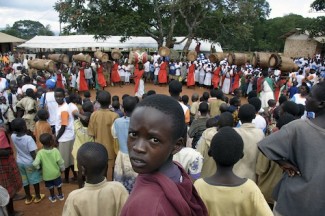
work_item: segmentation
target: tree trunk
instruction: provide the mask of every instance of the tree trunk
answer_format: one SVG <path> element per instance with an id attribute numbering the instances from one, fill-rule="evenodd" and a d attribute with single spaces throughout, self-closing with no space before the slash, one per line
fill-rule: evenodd
<path id="1" fill-rule="evenodd" d="M 187 40 L 185 46 L 184 44 L 183 53 L 185 57 L 189 51 L 190 46 L 192 42 L 193 38 L 192 36 L 189 36 Z"/>

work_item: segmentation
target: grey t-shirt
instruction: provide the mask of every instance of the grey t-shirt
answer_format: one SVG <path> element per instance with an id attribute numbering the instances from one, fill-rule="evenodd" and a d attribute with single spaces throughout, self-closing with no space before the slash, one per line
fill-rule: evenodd
<path id="1" fill-rule="evenodd" d="M 273 192 L 273 198 L 277 201 L 276 210 L 283 215 L 292 215 L 296 216 L 301 215 L 308 216 L 306 215 L 320 216 L 325 214 L 325 129 L 317 126 L 309 120 L 304 120 L 298 119 L 286 125 L 280 130 L 260 141 L 258 145 L 261 151 L 271 160 L 287 160 L 297 167 L 301 173 L 301 176 L 290 177 L 285 173 Z"/>

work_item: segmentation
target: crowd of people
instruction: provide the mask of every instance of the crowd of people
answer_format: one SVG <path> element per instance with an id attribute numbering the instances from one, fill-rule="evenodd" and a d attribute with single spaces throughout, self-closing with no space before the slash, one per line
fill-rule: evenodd
<path id="1" fill-rule="evenodd" d="M 27 62 L 31 57 L 11 53 L 1 56 L 0 109 L 0 193 L 9 199 L 1 210 L 11 215 L 20 215 L 14 209 L 13 198 L 20 189 L 24 188 L 26 205 L 42 202 L 46 193 L 39 188 L 43 180 L 48 191 L 48 200 L 53 203 L 65 200 L 63 215 L 271 215 L 322 215 L 325 210 L 323 203 L 324 197 L 321 192 L 325 189 L 323 168 L 325 101 L 324 63 L 318 54 L 312 59 L 296 59 L 301 69 L 291 73 L 284 73 L 278 70 L 254 68 L 248 64 L 240 66 L 228 65 L 226 59 L 218 63 L 212 63 L 201 54 L 196 61 L 188 62 L 173 61 L 155 54 L 152 60 L 142 63 L 129 64 L 127 59 L 106 63 L 94 58 L 91 63 L 73 61 L 71 65 L 57 64 L 55 72 L 39 71 L 29 67 Z M 111 87 L 119 88 L 130 83 L 134 84 L 134 92 L 127 92 L 121 97 L 108 93 Z M 154 90 L 146 90 L 144 85 L 149 82 L 168 88 L 170 96 L 157 94 Z M 65 197 L 63 183 L 77 182 L 79 188 Z M 185 86 L 189 88 L 207 88 L 203 94 L 194 93 L 190 95 L 182 94 L 182 90 Z M 90 89 L 96 89 L 96 98 L 92 100 Z M 29 190 L 32 184 L 34 193 Z"/>

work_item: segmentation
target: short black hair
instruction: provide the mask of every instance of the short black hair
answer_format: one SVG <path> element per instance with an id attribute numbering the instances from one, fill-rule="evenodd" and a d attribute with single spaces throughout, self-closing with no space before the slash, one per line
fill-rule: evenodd
<path id="1" fill-rule="evenodd" d="M 122 96 L 122 100 L 126 97 L 131 96 L 128 94 L 123 94 Z"/>
<path id="2" fill-rule="evenodd" d="M 91 175 L 101 175 L 107 169 L 108 163 L 108 153 L 106 149 L 103 144 L 98 143 L 94 142 L 87 142 L 80 147 L 77 153 L 77 157 L 78 165 L 83 166 L 86 170 L 86 174 Z"/>
<path id="3" fill-rule="evenodd" d="M 130 96 L 126 97 L 123 100 L 123 104 L 124 112 L 130 114 L 132 113 L 135 108 L 137 104 L 137 102 L 135 98 Z"/>
<path id="4" fill-rule="evenodd" d="M 230 105 L 236 106 L 240 106 L 241 102 L 240 98 L 236 96 L 234 96 L 234 97 L 230 99 Z"/>
<path id="5" fill-rule="evenodd" d="M 100 91 L 98 95 L 97 100 L 100 104 L 102 106 L 109 106 L 111 102 L 111 94 L 109 92 L 105 91 Z"/>
<path id="6" fill-rule="evenodd" d="M 156 109 L 169 116 L 170 116 L 170 121 L 172 122 L 173 132 L 172 136 L 175 140 L 182 137 L 183 138 L 185 128 L 186 128 L 184 112 L 181 106 L 178 101 L 177 101 L 171 97 L 165 96 L 167 95 L 156 94 L 146 98 L 140 102 L 138 103 L 136 108 L 141 107 L 150 107 Z"/>
<path id="7" fill-rule="evenodd" d="M 221 113 L 226 112 L 227 112 L 228 108 L 228 104 L 226 103 L 221 103 L 219 109 Z"/>
<path id="8" fill-rule="evenodd" d="M 52 135 L 48 133 L 44 133 L 40 135 L 39 139 L 43 146 L 50 147 L 52 145 L 53 139 L 53 135 Z"/>
<path id="9" fill-rule="evenodd" d="M 299 109 L 299 111 L 297 115 L 297 118 L 300 118 L 304 115 L 305 111 L 306 110 L 304 105 L 302 104 L 297 104 Z"/>
<path id="10" fill-rule="evenodd" d="M 285 113 L 285 112 L 290 114 L 294 116 L 297 116 L 299 112 L 299 108 L 297 104 L 295 102 L 291 101 L 288 101 L 284 102 L 281 106 L 282 111 Z"/>
<path id="11" fill-rule="evenodd" d="M 11 127 L 14 132 L 25 132 L 26 128 L 26 123 L 24 119 L 22 118 L 15 118 L 11 123 Z"/>
<path id="12" fill-rule="evenodd" d="M 188 95 L 183 95 L 181 98 L 182 102 L 186 105 L 188 104 L 189 100 L 189 99 Z"/>
<path id="13" fill-rule="evenodd" d="M 286 101 L 288 100 L 286 96 L 285 95 L 281 95 L 279 98 L 279 103 L 280 105 Z"/>
<path id="14" fill-rule="evenodd" d="M 210 93 L 211 97 L 217 97 L 217 90 L 213 89 L 209 91 L 211 92 Z"/>
<path id="15" fill-rule="evenodd" d="M 249 92 L 247 96 L 249 100 L 251 98 L 257 97 L 257 94 L 256 90 L 253 90 Z"/>
<path id="16" fill-rule="evenodd" d="M 118 100 L 113 100 L 112 103 L 112 107 L 115 109 L 120 109 L 120 104 Z"/>
<path id="17" fill-rule="evenodd" d="M 217 165 L 228 167 L 232 166 L 238 162 L 243 156 L 243 149 L 244 145 L 243 141 L 241 137 L 233 128 L 229 127 L 224 127 L 220 129 L 219 129 L 212 139 L 209 151 L 209 156 L 213 157 Z"/>
<path id="18" fill-rule="evenodd" d="M 208 100 L 210 96 L 209 92 L 203 92 L 203 95 L 202 96 L 204 101 L 208 101 Z"/>
<path id="19" fill-rule="evenodd" d="M 206 122 L 206 128 L 218 127 L 216 126 L 218 126 L 217 122 L 218 124 L 218 119 L 215 117 L 211 117 L 213 118 L 209 118 Z"/>
<path id="20" fill-rule="evenodd" d="M 202 102 L 199 104 L 199 108 L 198 109 L 201 113 L 202 114 L 206 114 L 208 112 L 209 108 L 209 106 L 207 102 Z"/>
<path id="21" fill-rule="evenodd" d="M 83 94 L 85 98 L 90 98 L 91 97 L 91 93 L 89 91 L 85 91 Z"/>
<path id="22" fill-rule="evenodd" d="M 314 89 L 314 95 L 311 96 L 313 97 L 319 101 L 325 101 L 325 93 L 324 95 L 325 89 L 325 81 L 323 81 L 313 86 L 313 88 L 316 88 L 316 92 Z"/>
<path id="23" fill-rule="evenodd" d="M 49 112 L 45 109 L 41 109 L 37 111 L 37 116 L 39 119 L 40 120 L 46 121 L 49 117 Z"/>
<path id="24" fill-rule="evenodd" d="M 65 95 L 65 90 L 62 88 L 56 88 L 54 92 L 57 93 L 63 93 L 61 94 Z"/>
<path id="25" fill-rule="evenodd" d="M 147 92 L 147 96 L 153 95 L 157 93 L 156 92 L 155 90 L 150 90 Z"/>
<path id="26" fill-rule="evenodd" d="M 282 129 L 280 128 L 287 124 L 291 122 L 292 121 L 296 120 L 296 117 L 293 115 L 289 113 L 283 113 L 279 118 L 277 121 L 276 126 L 277 128 Z"/>
<path id="27" fill-rule="evenodd" d="M 267 102 L 269 107 L 273 107 L 276 106 L 276 100 L 272 99 L 269 99 L 268 102 Z"/>
<path id="28" fill-rule="evenodd" d="M 254 118 L 255 120 L 256 114 L 255 107 L 253 105 L 249 104 L 245 104 L 243 105 L 239 108 L 238 117 L 241 121 L 243 123 L 251 123 Z"/>
<path id="29" fill-rule="evenodd" d="M 114 95 L 112 98 L 112 102 L 115 101 L 119 101 L 119 96 L 118 95 Z"/>
<path id="30" fill-rule="evenodd" d="M 224 112 L 220 114 L 218 124 L 219 128 L 220 128 L 228 126 L 232 127 L 234 123 L 234 120 L 232 114 L 229 112 Z"/>
<path id="31" fill-rule="evenodd" d="M 222 89 L 221 91 L 220 89 L 216 91 L 216 98 L 222 100 L 223 100 L 224 96 L 224 92 L 223 94 Z M 212 96 L 212 95 L 211 94 L 211 96 Z"/>
<path id="32" fill-rule="evenodd" d="M 255 108 L 256 113 L 258 113 L 261 108 L 261 100 L 259 98 L 255 97 L 251 98 L 248 100 L 248 103 L 254 106 Z"/>
<path id="33" fill-rule="evenodd" d="M 192 102 L 195 102 L 199 100 L 199 97 L 198 93 L 193 93 L 191 97 Z"/>
<path id="34" fill-rule="evenodd" d="M 84 111 L 83 116 L 85 116 L 85 119 L 80 119 L 80 121 L 84 127 L 88 127 L 89 121 L 92 113 L 90 112 L 85 112 Z"/>
<path id="35" fill-rule="evenodd" d="M 79 98 L 77 94 L 73 93 L 72 92 L 69 96 L 69 101 L 72 103 L 76 103 L 76 105 L 79 101 Z"/>
<path id="36" fill-rule="evenodd" d="M 31 78 L 29 76 L 25 76 L 23 80 L 24 82 L 24 84 L 29 84 L 31 82 Z"/>
<path id="37" fill-rule="evenodd" d="M 82 110 L 85 112 L 90 112 L 90 113 L 94 112 L 94 107 L 92 102 L 88 101 L 87 101 L 83 103 L 82 106 Z"/>
<path id="38" fill-rule="evenodd" d="M 182 84 L 178 81 L 176 80 L 172 80 L 169 84 L 169 92 L 171 96 L 179 96 L 182 91 Z"/>
<path id="39" fill-rule="evenodd" d="M 35 96 L 35 91 L 34 93 L 33 89 L 29 88 L 26 90 L 26 96 L 34 98 Z"/>

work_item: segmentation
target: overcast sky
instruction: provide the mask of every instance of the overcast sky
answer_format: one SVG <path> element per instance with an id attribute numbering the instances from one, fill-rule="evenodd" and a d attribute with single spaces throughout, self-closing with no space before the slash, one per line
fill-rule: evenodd
<path id="1" fill-rule="evenodd" d="M 7 24 L 12 25 L 15 21 L 22 20 L 33 20 L 41 22 L 45 26 L 49 24 L 51 26 L 51 30 L 58 34 L 59 30 L 59 24 L 58 13 L 52 8 L 56 0 L 0 0 L 0 16 L 1 20 L 0 24 L 0 28 L 4 28 Z M 268 0 L 271 9 L 271 13 L 269 18 L 280 17 L 292 13 L 301 15 L 305 17 L 311 17 L 324 16 L 325 13 L 310 13 L 310 5 L 314 0 Z"/>

